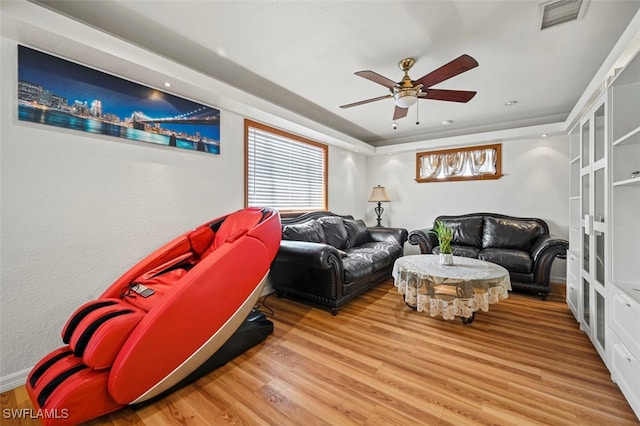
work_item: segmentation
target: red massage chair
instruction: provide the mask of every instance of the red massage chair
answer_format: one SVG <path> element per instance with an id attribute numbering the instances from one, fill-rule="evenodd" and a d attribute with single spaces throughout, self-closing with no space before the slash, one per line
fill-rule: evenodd
<path id="1" fill-rule="evenodd" d="M 116 410 L 126 405 L 142 406 L 218 367 L 266 338 L 273 331 L 273 324 L 254 309 L 267 278 L 270 266 L 278 250 L 281 237 L 280 215 L 277 211 L 264 208 L 247 208 L 208 222 L 175 239 L 143 259 L 112 284 L 99 298 L 83 305 L 69 318 L 62 332 L 64 346 L 50 353 L 34 366 L 27 379 L 26 389 L 35 408 L 54 415 L 42 418 L 43 423 L 49 425 L 77 424 Z"/>

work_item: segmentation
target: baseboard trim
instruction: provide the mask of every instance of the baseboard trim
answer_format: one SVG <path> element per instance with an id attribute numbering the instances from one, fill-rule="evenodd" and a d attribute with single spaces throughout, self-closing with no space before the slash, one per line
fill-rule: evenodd
<path id="1" fill-rule="evenodd" d="M 0 393 L 5 392 L 24 385 L 26 381 L 28 375 L 31 370 L 31 368 L 13 373 L 6 376 L 0 377 Z"/>

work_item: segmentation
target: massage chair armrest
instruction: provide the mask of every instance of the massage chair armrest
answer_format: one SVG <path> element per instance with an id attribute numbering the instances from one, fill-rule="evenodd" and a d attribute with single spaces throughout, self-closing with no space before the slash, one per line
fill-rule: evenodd
<path id="1" fill-rule="evenodd" d="M 378 227 L 367 227 L 369 241 L 378 242 L 382 242 L 391 243 L 403 247 L 405 242 L 407 241 L 407 237 L 408 233 L 406 229 L 402 228 Z"/>
<path id="2" fill-rule="evenodd" d="M 332 246 L 324 243 L 319 243 L 299 241 L 281 240 L 280 247 L 275 259 L 275 262 L 295 263 L 296 265 L 316 269 L 329 269 L 334 266 L 337 258 L 341 263 L 341 256 L 338 250 Z"/>
<path id="3" fill-rule="evenodd" d="M 548 256 L 564 258 L 569 245 L 567 240 L 566 240 L 548 235 L 543 235 L 535 241 L 531 248 L 530 253 L 535 264 L 541 259 Z"/>
<path id="4" fill-rule="evenodd" d="M 439 245 L 438 240 L 436 234 L 432 233 L 433 228 L 425 228 L 411 231 L 408 236 L 408 240 L 410 244 L 419 246 L 421 254 L 429 254 L 433 253 L 434 248 Z"/>

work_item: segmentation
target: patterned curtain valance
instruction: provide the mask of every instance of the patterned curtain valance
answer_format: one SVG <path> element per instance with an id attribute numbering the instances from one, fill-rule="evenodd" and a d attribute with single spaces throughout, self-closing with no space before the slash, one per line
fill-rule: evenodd
<path id="1" fill-rule="evenodd" d="M 437 182 L 457 180 L 497 179 L 501 177 L 501 144 L 487 145 L 416 153 L 416 182 Z"/>

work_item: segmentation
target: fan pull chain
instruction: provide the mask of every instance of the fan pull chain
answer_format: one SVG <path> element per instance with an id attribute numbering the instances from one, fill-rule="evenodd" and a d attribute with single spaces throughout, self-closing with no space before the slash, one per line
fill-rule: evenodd
<path id="1" fill-rule="evenodd" d="M 417 103 L 416 101 L 416 123 L 414 124 L 418 125 L 420 124 L 419 119 L 419 98 Z"/>

